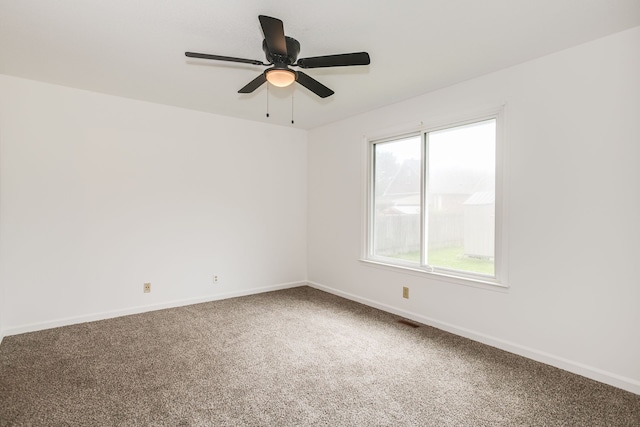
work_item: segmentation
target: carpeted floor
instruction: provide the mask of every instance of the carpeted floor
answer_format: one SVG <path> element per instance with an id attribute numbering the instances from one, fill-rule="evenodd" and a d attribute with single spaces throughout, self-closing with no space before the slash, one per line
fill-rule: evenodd
<path id="1" fill-rule="evenodd" d="M 399 322 L 399 317 L 307 287 L 297 288 L 6 337 L 0 346 L 0 426 L 41 426 L 73 425 L 144 426 L 296 426 L 313 425 L 336 426 L 518 426 L 640 426 L 640 396 L 633 394 L 423 325 L 417 328 Z"/>

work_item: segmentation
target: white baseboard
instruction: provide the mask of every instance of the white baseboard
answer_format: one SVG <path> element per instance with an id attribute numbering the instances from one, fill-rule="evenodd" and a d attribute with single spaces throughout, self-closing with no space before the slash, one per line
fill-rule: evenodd
<path id="1" fill-rule="evenodd" d="M 170 308 L 226 299 L 279 290 L 307 285 L 307 282 L 301 281 L 247 289 L 217 294 L 210 295 L 189 299 L 177 300 L 156 304 L 132 307 L 123 309 L 70 317 L 57 319 L 49 321 L 32 323 L 8 328 L 2 331 L 3 336 L 8 336 L 82 323 L 101 320 Z"/>
<path id="2" fill-rule="evenodd" d="M 320 290 L 388 312 L 467 338 L 555 367 L 640 395 L 640 381 L 625 377 L 590 366 L 505 340 L 487 335 L 479 332 L 427 317 L 416 313 L 410 312 L 382 303 L 345 292 L 314 282 L 307 282 L 309 286 Z"/>

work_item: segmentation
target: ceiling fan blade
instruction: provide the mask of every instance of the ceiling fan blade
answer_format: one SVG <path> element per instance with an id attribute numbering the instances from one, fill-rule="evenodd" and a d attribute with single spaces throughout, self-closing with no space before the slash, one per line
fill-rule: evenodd
<path id="1" fill-rule="evenodd" d="M 261 24 L 268 49 L 273 54 L 284 56 L 287 57 L 287 48 L 283 24 L 281 20 L 269 16 L 259 15 L 259 20 Z"/>
<path id="2" fill-rule="evenodd" d="M 217 60 L 223 61 L 244 63 L 256 65 L 269 65 L 265 64 L 261 61 L 232 57 L 216 55 L 205 54 L 190 52 L 184 52 L 187 57 L 204 59 Z"/>
<path id="3" fill-rule="evenodd" d="M 334 91 L 328 88 L 316 80 L 301 71 L 296 71 L 296 81 L 322 98 L 325 98 L 334 94 Z"/>
<path id="4" fill-rule="evenodd" d="M 357 53 L 352 53 L 332 55 L 314 57 L 302 58 L 297 61 L 297 66 L 304 68 L 311 68 L 332 67 L 347 66 L 366 65 L 370 64 L 370 58 L 368 52 L 359 52 Z"/>
<path id="5" fill-rule="evenodd" d="M 257 89 L 259 87 L 266 82 L 266 77 L 265 73 L 261 74 L 238 91 L 238 93 L 251 93 Z"/>

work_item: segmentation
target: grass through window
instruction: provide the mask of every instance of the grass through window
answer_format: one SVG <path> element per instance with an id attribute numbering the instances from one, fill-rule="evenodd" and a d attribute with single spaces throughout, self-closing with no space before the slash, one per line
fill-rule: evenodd
<path id="1" fill-rule="evenodd" d="M 433 249 L 429 251 L 429 255 L 428 264 L 434 267 L 438 267 L 462 271 L 468 271 L 481 274 L 494 275 L 494 262 L 492 259 L 471 257 L 464 254 L 464 247 L 452 247 L 450 248 Z M 420 255 L 419 251 L 396 255 L 396 258 L 409 261 L 420 262 Z"/>

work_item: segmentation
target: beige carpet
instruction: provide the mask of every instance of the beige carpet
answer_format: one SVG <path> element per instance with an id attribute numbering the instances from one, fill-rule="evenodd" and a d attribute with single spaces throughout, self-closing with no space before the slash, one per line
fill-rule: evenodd
<path id="1" fill-rule="evenodd" d="M 77 425 L 140 426 L 294 426 L 313 425 L 336 426 L 517 426 L 640 426 L 640 396 L 425 326 L 415 328 L 399 322 L 399 317 L 306 287 L 291 289 L 7 337 L 0 346 L 0 426 L 40 426 Z"/>

